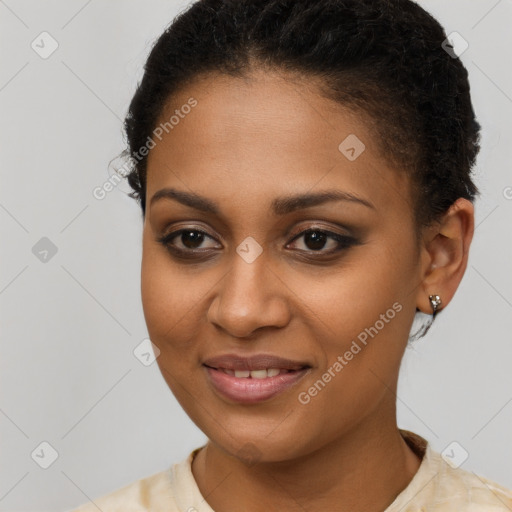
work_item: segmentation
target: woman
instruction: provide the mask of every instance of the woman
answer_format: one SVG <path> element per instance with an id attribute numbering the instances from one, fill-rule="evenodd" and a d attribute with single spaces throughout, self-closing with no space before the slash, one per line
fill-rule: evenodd
<path id="1" fill-rule="evenodd" d="M 193 451 L 186 460 L 81 507 L 76 511 L 184 511 L 215 512 L 279 510 L 392 511 L 512 510 L 512 491 L 458 467 L 457 445 L 442 457 L 420 435 L 397 428 L 396 393 L 400 364 L 409 339 L 424 335 L 435 316 L 450 303 L 465 273 L 474 226 L 473 201 L 478 192 L 470 176 L 479 148 L 479 126 L 472 109 L 467 73 L 439 23 L 411 0 L 204 0 L 195 3 L 175 19 L 153 47 L 125 123 L 132 169 L 128 179 L 143 214 L 142 296 L 145 319 L 162 374 L 182 407 L 208 438 L 207 444 Z M 430 320 L 417 332 L 412 320 L 427 314 Z"/>

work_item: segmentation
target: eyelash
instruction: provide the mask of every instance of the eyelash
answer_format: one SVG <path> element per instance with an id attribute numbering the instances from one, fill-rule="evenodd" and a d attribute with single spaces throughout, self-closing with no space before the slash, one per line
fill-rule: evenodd
<path id="1" fill-rule="evenodd" d="M 206 253 L 210 252 L 210 249 L 185 249 L 179 248 L 171 244 L 172 240 L 178 237 L 183 233 L 191 233 L 201 234 L 215 241 L 215 239 L 202 230 L 190 228 L 185 228 L 170 233 L 158 238 L 157 242 L 161 243 L 173 256 L 184 259 L 198 259 Z M 293 237 L 290 243 L 310 233 L 319 233 L 335 240 L 339 244 L 336 248 L 328 251 L 318 250 L 319 251 L 309 250 L 310 251 L 299 250 L 299 252 L 306 253 L 308 257 L 312 255 L 316 258 L 324 256 L 329 256 L 339 252 L 345 250 L 358 243 L 356 239 L 350 236 L 344 235 L 327 230 L 318 228 L 307 228 Z"/>

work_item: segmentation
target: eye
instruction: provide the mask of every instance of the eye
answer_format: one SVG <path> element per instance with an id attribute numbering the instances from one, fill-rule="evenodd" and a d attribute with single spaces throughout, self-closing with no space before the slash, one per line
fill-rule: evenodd
<path id="1" fill-rule="evenodd" d="M 299 248 L 299 250 L 307 252 L 318 252 L 322 254 L 329 254 L 337 252 L 356 244 L 357 242 L 354 238 L 347 235 L 344 235 L 326 230 L 317 228 L 310 228 L 304 231 L 303 231 L 293 238 L 292 242 L 301 238 L 305 239 L 302 245 L 306 247 L 305 249 Z M 326 246 L 328 250 L 321 250 L 325 248 Z"/>
<path id="2" fill-rule="evenodd" d="M 185 228 L 166 234 L 156 240 L 172 252 L 179 254 L 198 252 L 203 252 L 203 249 L 217 248 L 215 244 L 213 246 L 205 247 L 201 245 L 208 240 L 216 241 L 205 232 L 201 230 L 190 228 Z"/>
<path id="3" fill-rule="evenodd" d="M 212 253 L 212 249 L 221 249 L 222 247 L 215 239 L 202 230 L 191 228 L 184 228 L 167 234 L 157 239 L 157 242 L 159 242 L 175 256 L 179 258 L 196 258 L 202 256 L 206 256 Z M 330 255 L 348 248 L 358 243 L 356 239 L 350 236 L 341 234 L 318 228 L 309 228 L 296 235 L 288 245 L 293 245 L 294 242 L 303 238 L 304 240 L 302 244 L 296 244 L 300 246 L 295 248 L 300 252 L 306 253 L 309 255 L 317 253 L 320 256 Z M 209 246 L 204 244 L 211 241 Z"/>

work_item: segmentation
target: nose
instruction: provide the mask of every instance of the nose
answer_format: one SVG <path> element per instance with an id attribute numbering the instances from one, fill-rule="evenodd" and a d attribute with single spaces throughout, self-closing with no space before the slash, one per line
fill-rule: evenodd
<path id="1" fill-rule="evenodd" d="M 290 320 L 290 309 L 286 294 L 291 292 L 283 281 L 261 256 L 251 263 L 248 263 L 235 253 L 231 268 L 218 285 L 218 290 L 211 303 L 207 313 L 208 321 L 235 337 L 249 337 L 255 330 L 265 328 L 281 328 L 287 325 Z"/>

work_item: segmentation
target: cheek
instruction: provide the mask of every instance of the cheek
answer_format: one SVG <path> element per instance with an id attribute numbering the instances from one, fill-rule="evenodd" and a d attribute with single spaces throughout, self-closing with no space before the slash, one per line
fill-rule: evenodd
<path id="1" fill-rule="evenodd" d="M 186 273 L 180 272 L 177 266 L 171 262 L 165 251 L 155 245 L 155 243 L 147 240 L 146 234 L 143 243 L 143 252 L 141 266 L 141 295 L 144 314 L 149 334 L 153 342 L 163 351 L 163 341 L 169 337 L 173 337 L 176 329 L 181 329 L 182 324 L 187 324 L 187 312 L 192 315 L 194 306 L 198 302 L 197 293 L 194 288 L 194 280 L 187 277 Z"/>
<path id="2" fill-rule="evenodd" d="M 315 312 L 316 322 L 321 326 L 327 340 L 331 340 L 333 345 L 343 347 L 344 342 L 357 337 L 361 332 L 378 322 L 379 331 L 397 334 L 400 330 L 398 325 L 403 323 L 405 315 L 397 314 L 396 308 L 404 309 L 410 300 L 411 284 L 414 280 L 414 275 L 407 249 L 399 253 L 395 250 L 374 244 L 374 246 L 363 248 L 336 271 L 317 274 L 313 276 L 306 274 L 294 275 L 289 285 L 293 290 L 300 291 L 300 300 L 305 306 L 304 311 L 310 310 Z M 381 315 L 385 315 L 384 320 L 380 320 Z M 399 304 L 393 308 L 394 303 Z"/>
<path id="3" fill-rule="evenodd" d="M 190 408 L 190 400 L 194 401 L 197 375 L 190 373 L 196 358 L 195 352 L 197 348 L 193 341 L 198 339 L 199 322 L 197 309 L 200 303 L 200 290 L 197 282 L 173 265 L 166 253 L 145 242 L 141 265 L 141 293 L 143 310 L 149 336 L 152 342 L 160 351 L 156 361 L 165 380 L 178 401 L 195 422 L 199 420 Z"/>
<path id="4" fill-rule="evenodd" d="M 152 339 L 154 335 L 167 325 L 172 325 L 172 321 L 177 312 L 172 303 L 176 294 L 171 292 L 176 284 L 169 279 L 169 274 L 164 265 L 156 255 L 154 250 L 144 247 L 141 266 L 141 295 L 144 314 L 147 326 Z"/>
<path id="5" fill-rule="evenodd" d="M 201 346 L 198 340 L 204 339 L 204 331 L 207 321 L 207 307 L 209 303 L 209 290 L 212 290 L 221 276 L 213 267 L 209 270 L 195 270 L 190 267 L 173 262 L 167 251 L 157 246 L 152 241 L 144 240 L 143 245 L 143 252 L 141 266 L 141 296 L 144 315 L 150 339 L 161 350 L 157 361 L 177 374 L 190 370 L 199 359 Z"/>
<path id="6" fill-rule="evenodd" d="M 375 244 L 360 251 L 360 257 L 356 257 L 339 271 L 319 279 L 304 278 L 301 288 L 309 292 L 301 294 L 306 310 L 314 311 L 314 333 L 322 352 L 319 371 L 320 376 L 331 368 L 331 373 L 325 376 L 333 390 L 338 389 L 342 403 L 347 398 L 342 391 L 352 390 L 362 397 L 366 395 L 372 401 L 371 394 L 394 384 L 406 345 L 415 307 L 411 301 L 414 278 L 414 267 L 411 263 L 412 249 L 405 244 L 397 251 L 394 245 Z"/>

